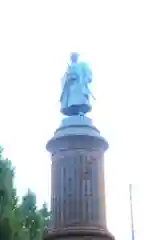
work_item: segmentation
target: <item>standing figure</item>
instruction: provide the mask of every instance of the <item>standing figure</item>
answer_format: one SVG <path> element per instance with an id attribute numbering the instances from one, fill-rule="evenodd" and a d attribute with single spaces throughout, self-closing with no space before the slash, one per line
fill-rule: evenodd
<path id="1" fill-rule="evenodd" d="M 92 95 L 90 91 L 88 86 L 92 81 L 92 72 L 87 63 L 83 62 L 78 62 L 78 57 L 79 57 L 78 53 L 72 53 L 71 56 L 71 62 L 63 78 L 62 79 L 62 91 L 60 99 L 61 105 L 61 112 L 65 115 L 71 116 L 72 115 L 83 115 L 91 111 L 91 106 L 89 102 L 89 98 L 91 94 Z"/>

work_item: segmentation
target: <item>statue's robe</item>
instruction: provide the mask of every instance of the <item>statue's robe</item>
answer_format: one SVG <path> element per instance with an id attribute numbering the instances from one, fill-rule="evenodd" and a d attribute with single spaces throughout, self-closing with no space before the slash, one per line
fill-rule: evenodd
<path id="1" fill-rule="evenodd" d="M 90 91 L 88 85 L 92 80 L 92 73 L 87 64 L 82 62 L 78 63 L 72 63 L 72 65 L 68 67 L 68 69 L 65 75 L 62 79 L 62 92 L 60 102 L 61 100 L 61 112 L 66 115 L 69 115 L 84 114 L 90 111 L 91 110 L 91 106 L 89 102 Z"/>

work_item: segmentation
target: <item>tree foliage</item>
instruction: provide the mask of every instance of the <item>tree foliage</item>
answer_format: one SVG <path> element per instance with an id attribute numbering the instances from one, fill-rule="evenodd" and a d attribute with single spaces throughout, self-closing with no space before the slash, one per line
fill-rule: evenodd
<path id="1" fill-rule="evenodd" d="M 36 202 L 36 196 L 29 188 L 26 194 L 22 198 L 22 200 L 20 204 L 16 189 L 13 184 L 14 176 L 15 171 L 10 160 L 3 158 L 3 149 L 4 148 L 0 147 L 0 239 L 7 240 L 41 240 L 45 230 L 49 223 L 50 216 L 50 212 L 48 210 L 47 205 L 48 204 L 44 203 L 41 209 L 37 209 Z"/>

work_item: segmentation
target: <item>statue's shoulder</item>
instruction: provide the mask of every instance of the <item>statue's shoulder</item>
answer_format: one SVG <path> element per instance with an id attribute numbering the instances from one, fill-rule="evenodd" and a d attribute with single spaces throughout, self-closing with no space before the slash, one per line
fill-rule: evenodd
<path id="1" fill-rule="evenodd" d="M 88 63 L 86 62 L 79 62 L 79 66 L 80 68 L 85 70 L 86 71 L 91 71 L 91 69 Z"/>

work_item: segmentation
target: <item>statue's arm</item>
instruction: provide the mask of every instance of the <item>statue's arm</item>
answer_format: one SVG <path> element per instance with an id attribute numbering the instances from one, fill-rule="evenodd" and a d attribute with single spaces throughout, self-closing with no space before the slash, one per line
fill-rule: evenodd
<path id="1" fill-rule="evenodd" d="M 85 73 L 86 77 L 87 84 L 92 82 L 92 73 L 91 69 L 87 63 L 85 63 L 84 68 Z"/>

